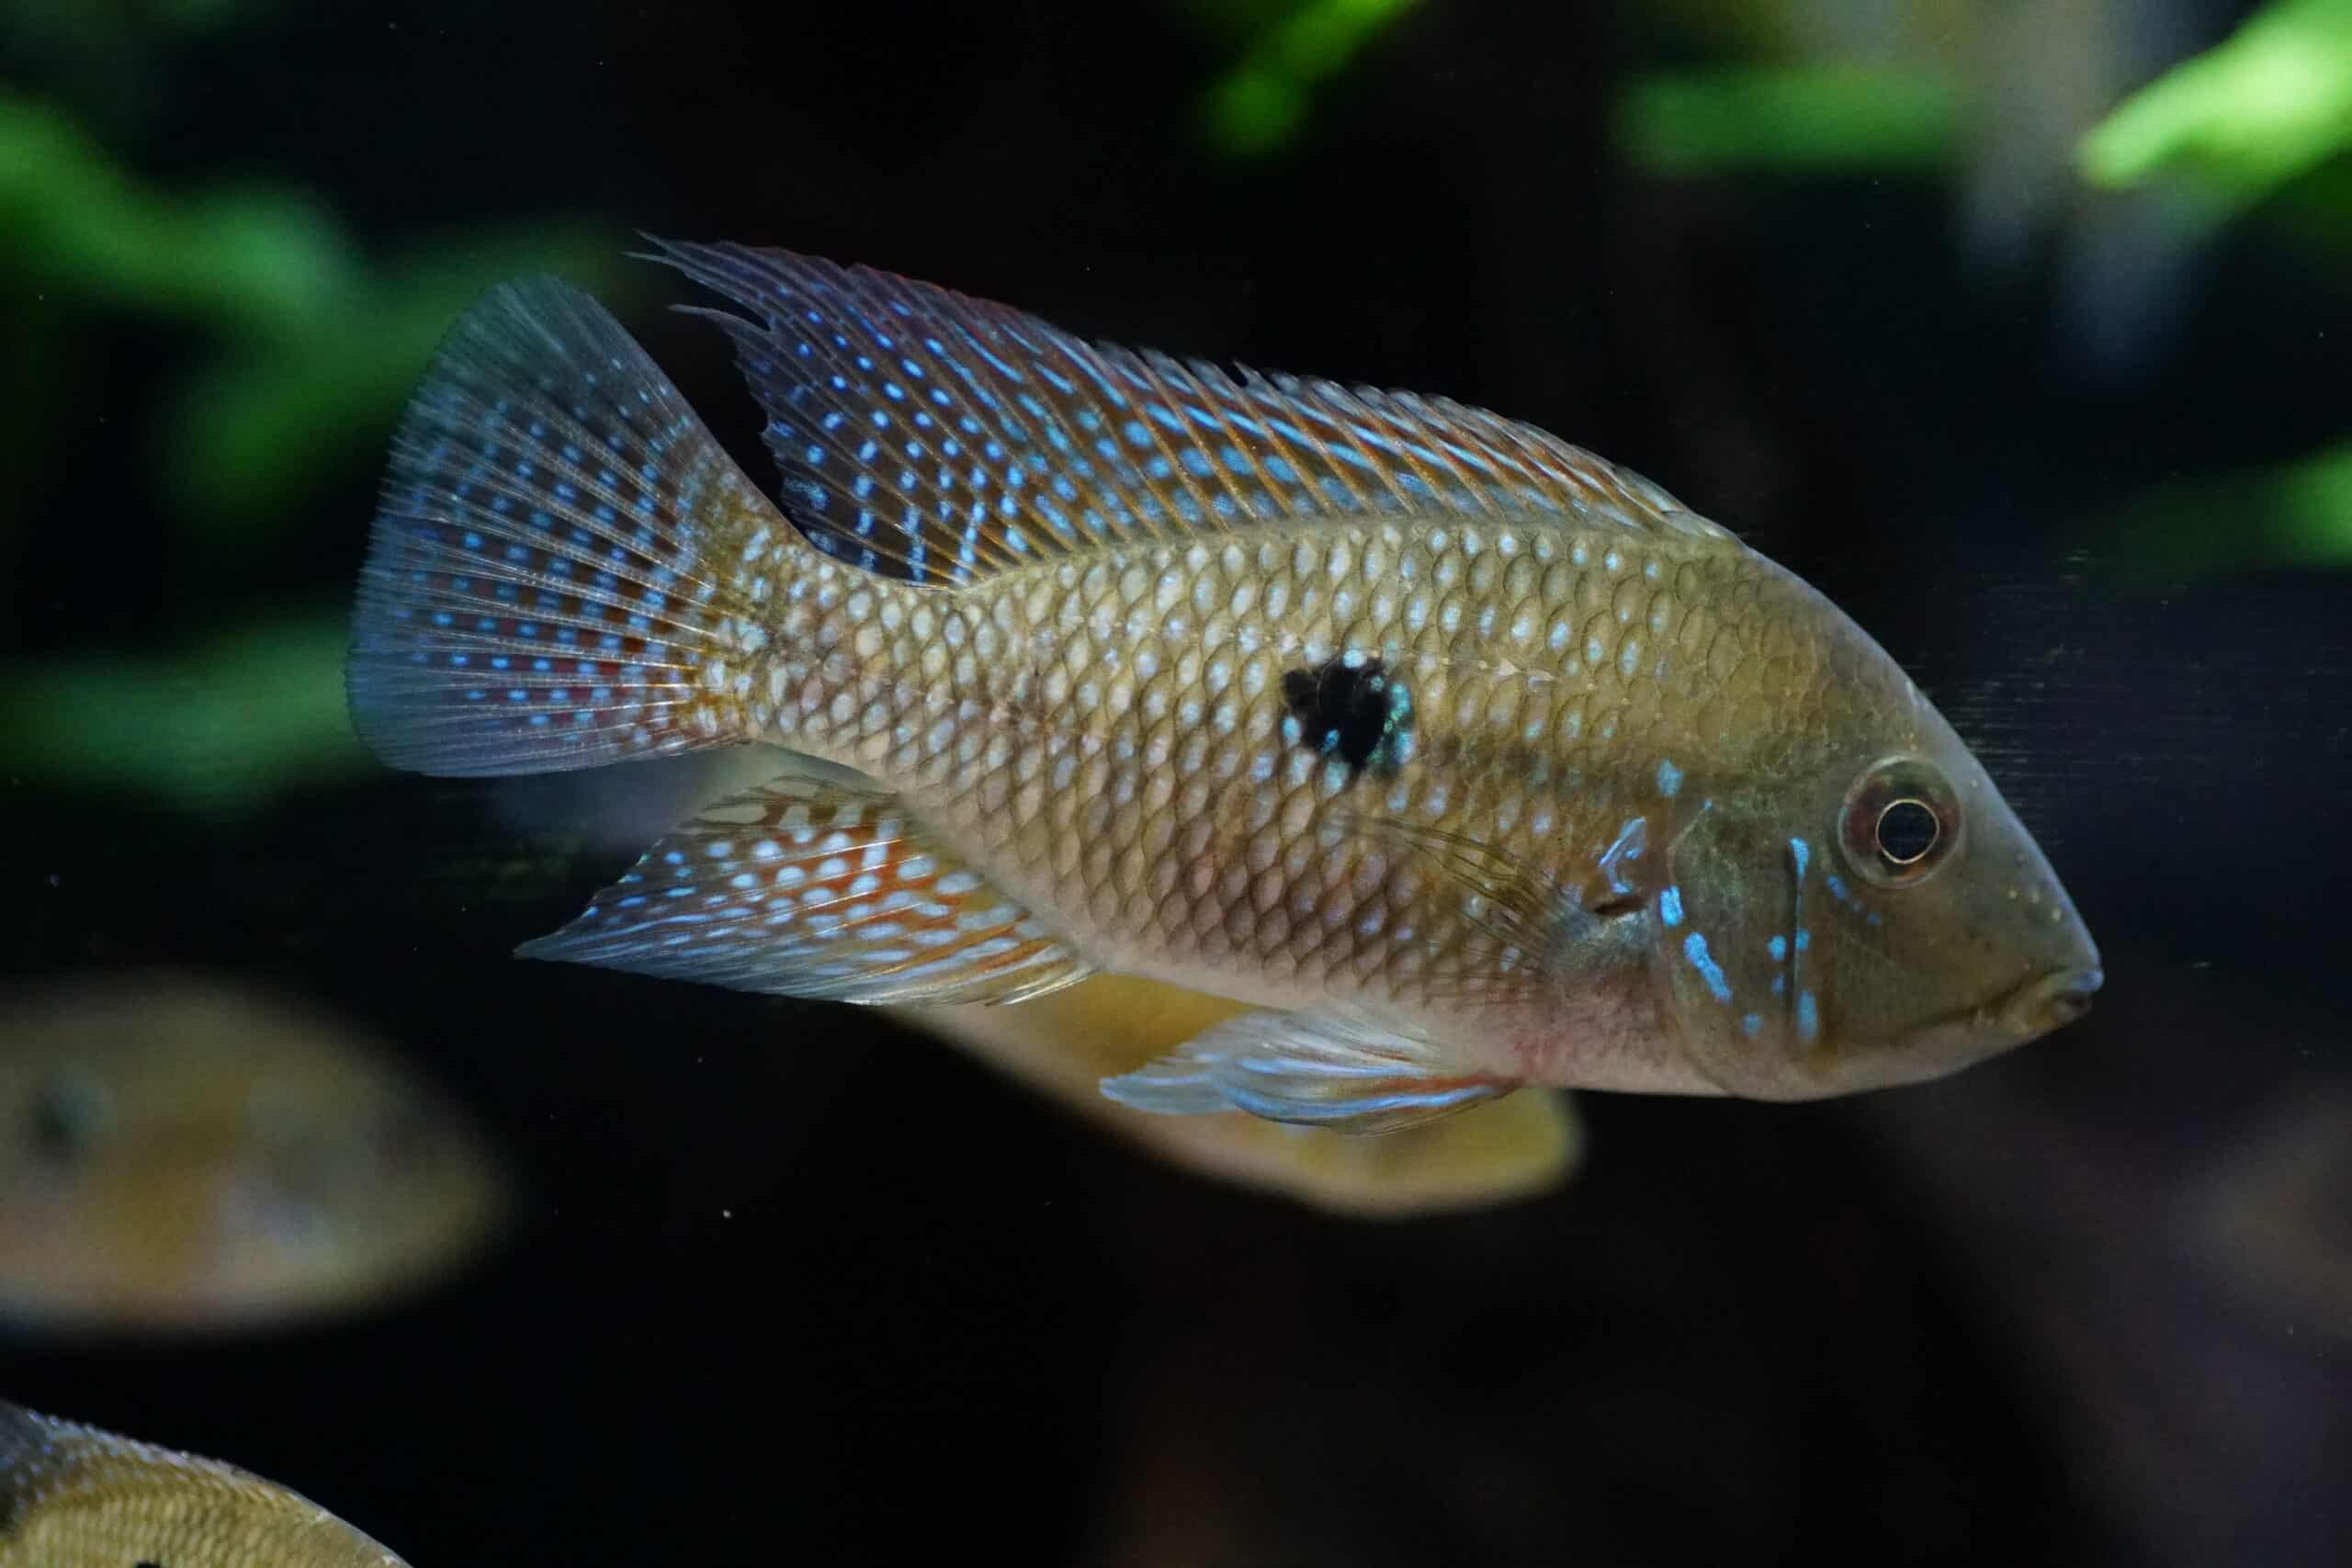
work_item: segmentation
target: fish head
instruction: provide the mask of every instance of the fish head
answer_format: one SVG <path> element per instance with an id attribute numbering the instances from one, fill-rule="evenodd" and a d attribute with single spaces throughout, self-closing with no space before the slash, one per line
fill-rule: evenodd
<path id="1" fill-rule="evenodd" d="M 1725 1091 L 1755 1099 L 1804 1100 L 1934 1078 L 2039 1037 L 2086 1013 L 2103 979 L 2099 952 L 2046 858 L 1976 758 L 1888 657 L 1855 630 L 1855 660 L 1817 689 L 1812 744 L 1782 746 L 1776 765 L 1754 769 L 1686 816 L 1665 858 L 1668 885 L 1650 914 L 1675 1017 L 1694 1068 Z"/>

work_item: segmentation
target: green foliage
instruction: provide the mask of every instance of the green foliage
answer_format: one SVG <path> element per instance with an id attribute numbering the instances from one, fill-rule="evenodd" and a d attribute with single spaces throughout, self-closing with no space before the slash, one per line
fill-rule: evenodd
<path id="1" fill-rule="evenodd" d="M 282 793 L 363 773 L 373 766 L 349 727 L 341 671 L 350 631 L 340 612 L 245 626 L 181 656 L 149 659 L 114 658 L 11 668 L 0 681 L 0 732 L 10 736 L 10 775 L 30 784 L 137 794 L 198 812 L 220 814 L 255 808 Z"/>
<path id="2" fill-rule="evenodd" d="M 2086 177 L 2101 186 L 2130 186 L 2159 178 L 2181 179 L 2233 205 L 2258 199 L 2352 145 L 2352 0 L 2275 0 L 2222 44 L 2175 67 L 2127 99 L 2083 140 L 2079 160 Z"/>
<path id="3" fill-rule="evenodd" d="M 2241 570 L 2352 568 L 2352 443 L 2345 443 L 2299 461 L 2237 473 L 2180 479 L 2139 498 L 2122 509 L 2110 525 L 2112 557 L 2124 576 L 2146 583 L 2164 583 Z"/>
<path id="4" fill-rule="evenodd" d="M 501 278 L 547 272 L 560 274 L 609 299 L 618 288 L 620 247 L 613 238 L 582 228 L 544 228 L 455 239 L 393 265 L 352 289 L 338 310 L 296 343 L 254 343 L 231 352 L 185 388 L 164 434 L 164 469 L 182 516 L 224 544 L 264 540 L 294 523 L 300 500 L 354 463 L 378 456 L 391 417 L 421 375 L 433 348 L 458 315 L 485 288 Z"/>
<path id="5" fill-rule="evenodd" d="M 1419 0 L 1305 0 L 1265 20 L 1239 62 L 1210 87 L 1204 104 L 1204 126 L 1213 143 L 1230 157 L 1253 158 L 1275 152 L 1289 142 L 1306 116 L 1316 86 L 1343 71 L 1377 33 Z"/>
<path id="6" fill-rule="evenodd" d="M 224 190 L 187 198 L 145 190 L 117 166 L 64 114 L 40 104 L 0 94 L 0 273 L 45 299 L 161 315 L 203 326 L 232 339 L 296 340 L 322 322 L 363 276 L 363 265 L 331 218 L 306 198 L 266 190 Z"/>
<path id="7" fill-rule="evenodd" d="M 1642 77 L 1624 90 L 1613 108 L 1614 140 L 1631 162 L 1648 172 L 1680 175 L 1737 170 L 1941 170 L 1958 156 L 1961 93 L 1948 78 L 1935 72 L 1835 62 L 1721 66 Z"/>

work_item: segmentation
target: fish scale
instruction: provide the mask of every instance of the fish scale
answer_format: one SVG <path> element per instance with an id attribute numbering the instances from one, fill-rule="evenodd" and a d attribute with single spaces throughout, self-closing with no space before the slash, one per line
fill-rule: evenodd
<path id="1" fill-rule="evenodd" d="M 236 1467 L 0 1404 L 0 1568 L 404 1568 L 401 1559 L 308 1499 Z"/>
<path id="2" fill-rule="evenodd" d="M 752 681 L 789 698 L 766 722 L 775 739 L 893 781 L 974 860 L 1037 906 L 1085 910 L 1091 949 L 1106 962 L 1197 984 L 1201 964 L 1256 1000 L 1295 1006 L 1381 978 L 1430 999 L 1459 988 L 1446 960 L 1476 930 L 1442 910 L 1415 921 L 1420 885 L 1381 849 L 1318 841 L 1328 808 L 1374 790 L 1385 813 L 1456 833 L 1485 824 L 1494 845 L 1569 886 L 1595 879 L 1599 859 L 1626 815 L 1655 807 L 1657 758 L 1704 755 L 1690 724 L 1737 674 L 1743 634 L 1713 603 L 1755 597 L 1745 569 L 1668 540 L 1645 552 L 1586 533 L 1378 525 L 1325 534 L 1121 550 L 1008 572 L 954 600 L 821 566 L 795 587 L 765 645 L 803 650 Z M 1426 766 L 1385 783 L 1359 780 L 1283 740 L 1280 673 L 1351 653 L 1379 657 L 1416 693 Z M 1750 752 L 1786 749 L 1788 738 L 1750 725 L 1741 736 Z M 831 683 L 827 653 L 863 649 Z M 1751 769 L 1758 759 L 1734 752 L 1719 762 Z M 1464 605 L 1496 604 L 1487 626 Z"/>
<path id="3" fill-rule="evenodd" d="M 682 826 L 574 923 L 525 952 L 719 984 L 856 1001 L 1017 1000 L 1110 968 L 1209 991 L 1260 1008 L 1104 1090 L 1140 1110 L 1223 1109 L 1377 1132 L 1533 1083 L 1795 1098 L 1930 1076 L 2063 1022 L 2097 986 L 2096 956 L 2054 878 L 1974 759 L 1883 650 L 1811 588 L 1646 480 L 1535 428 L 1446 400 L 1213 367 L 1088 343 L 1005 307 L 784 253 L 662 243 L 660 255 L 741 310 L 713 310 L 766 414 L 785 509 L 752 491 L 639 349 L 592 303 L 553 284 L 497 290 L 458 325 L 403 427 L 363 582 L 351 686 L 360 728 L 395 761 L 437 772 L 522 771 L 756 741 L 856 773 L 812 796 L 856 855 L 746 852 L 733 828 L 804 797 L 789 758 L 776 784 Z M 1877 827 L 1899 805 L 1923 850 L 1895 857 Z M 885 842 L 859 839 L 881 813 L 903 827 Z"/>

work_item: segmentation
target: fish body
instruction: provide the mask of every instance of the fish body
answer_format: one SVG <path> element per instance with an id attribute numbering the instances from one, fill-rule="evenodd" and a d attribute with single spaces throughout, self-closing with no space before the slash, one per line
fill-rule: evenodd
<path id="1" fill-rule="evenodd" d="M 489 1238 L 507 1211 L 503 1173 L 458 1110 L 334 1019 L 219 976 L 132 971 L 0 991 L 0 1312 L 17 1326 L 88 1330 L 198 1330 L 276 1322 L 379 1300 L 455 1264 Z"/>
<path id="2" fill-rule="evenodd" d="M 587 299 L 549 283 L 497 291 L 455 331 L 402 428 L 362 583 L 350 686 L 361 733 L 392 761 L 439 773 L 530 772 L 728 743 L 762 742 L 855 771 L 854 784 L 786 774 L 685 823 L 569 928 L 524 952 L 759 989 L 879 1002 L 1017 1001 L 1109 969 L 1232 998 L 1252 1010 L 1102 1089 L 1129 1105 L 1384 1131 L 1532 1084 L 1797 1099 L 1931 1077 L 2039 1033 L 2079 1011 L 2098 982 L 2096 950 L 2039 852 L 1962 743 L 1881 649 L 1815 591 L 1643 479 L 1532 427 L 1442 400 L 1242 373 L 1086 344 L 1031 317 L 881 274 L 738 247 L 669 246 L 663 257 L 747 313 L 715 310 L 768 415 L 785 510 L 752 488 L 633 342 Z"/>
<path id="3" fill-rule="evenodd" d="M 304 1497 L 226 1463 L 179 1452 L 0 1404 L 0 1568 L 405 1568 L 401 1558 Z"/>

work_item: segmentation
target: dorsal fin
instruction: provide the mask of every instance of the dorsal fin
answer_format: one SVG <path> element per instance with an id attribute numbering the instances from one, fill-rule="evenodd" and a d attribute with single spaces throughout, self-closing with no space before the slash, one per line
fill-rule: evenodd
<path id="1" fill-rule="evenodd" d="M 1731 539 L 1649 481 L 1534 427 L 1446 400 L 1242 370 L 1237 378 L 1208 364 L 1085 342 L 1034 316 L 891 275 L 769 250 L 656 241 L 658 256 L 752 315 L 692 306 L 724 325 L 769 420 L 765 438 L 781 468 L 786 511 L 820 549 L 914 581 L 959 583 L 1126 533 L 1165 537 L 1271 522 L 1406 514 L 1557 520 Z"/>

